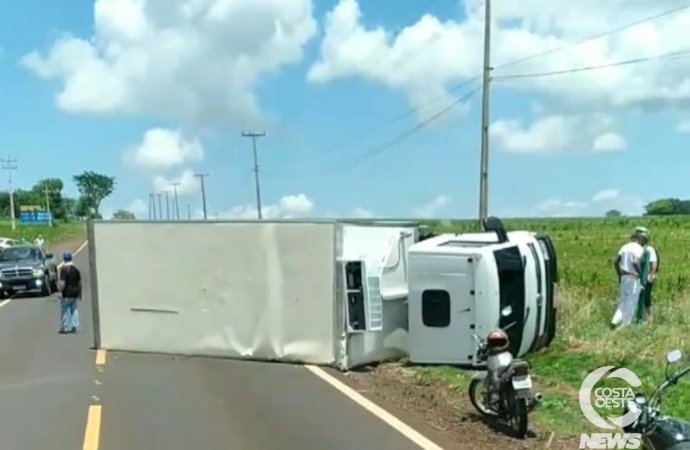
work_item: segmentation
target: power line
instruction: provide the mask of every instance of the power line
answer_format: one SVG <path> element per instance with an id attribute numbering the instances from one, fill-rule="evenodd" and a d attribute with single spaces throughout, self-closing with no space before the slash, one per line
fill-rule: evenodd
<path id="1" fill-rule="evenodd" d="M 494 70 L 503 68 L 518 64 L 540 57 L 546 56 L 570 48 L 580 45 L 584 43 L 617 33 L 644 23 L 656 20 L 682 11 L 690 8 L 690 4 L 686 4 L 686 5 L 662 12 L 655 15 L 646 17 L 633 22 L 628 23 L 616 28 L 612 29 L 569 43 L 541 52 L 496 66 Z"/>
<path id="2" fill-rule="evenodd" d="M 259 170 L 257 146 L 256 142 L 257 138 L 263 137 L 267 136 L 265 132 L 243 132 L 242 135 L 244 137 L 248 137 L 252 139 L 253 159 L 254 168 L 255 188 L 256 193 L 257 215 L 259 220 L 263 219 L 262 218 L 262 209 L 261 196 L 260 181 Z"/>
<path id="3" fill-rule="evenodd" d="M 553 71 L 538 72 L 498 76 L 494 76 L 494 80 L 503 80 L 546 77 L 553 76 L 570 74 L 598 70 L 629 65 L 675 58 L 690 55 L 690 49 L 678 51 L 648 57 L 644 57 L 597 65 L 575 68 Z"/>
<path id="4" fill-rule="evenodd" d="M 323 173 L 320 175 L 330 175 L 359 165 L 391 148 L 415 134 L 432 122 L 444 115 L 456 106 L 467 101 L 476 93 L 480 90 L 481 86 L 476 86 L 475 88 L 453 102 L 432 116 L 422 122 L 382 144 L 372 148 L 362 154 L 355 160 L 352 163 L 338 167 Z"/>
<path id="5" fill-rule="evenodd" d="M 426 101 L 395 116 L 361 132 L 328 145 L 321 149 L 319 153 L 330 151 L 361 140 L 380 131 L 406 118 L 415 114 L 421 110 L 449 96 L 482 78 L 482 74 L 478 74 L 455 85 L 445 92 Z M 521 58 L 498 65 L 492 68 L 493 71 L 552 54 L 594 40 L 623 31 L 646 22 L 653 21 L 663 17 L 671 15 L 684 10 L 690 8 L 690 3 L 686 5 L 669 10 L 628 23 L 616 28 L 592 35 L 579 40 Z M 345 35 L 348 36 L 356 29 L 356 25 Z M 500 77 L 494 75 L 490 78 L 495 79 Z M 502 80 L 505 76 L 500 76 Z"/>

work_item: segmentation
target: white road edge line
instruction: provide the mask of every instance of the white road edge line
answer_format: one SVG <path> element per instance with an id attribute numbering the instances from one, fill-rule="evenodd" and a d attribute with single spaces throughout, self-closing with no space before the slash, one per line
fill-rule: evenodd
<path id="1" fill-rule="evenodd" d="M 73 254 L 75 255 L 81 252 L 87 245 L 88 244 L 88 240 L 87 239 Z M 13 299 L 5 299 L 7 300 L 0 301 L 0 308 L 1 308 L 12 302 Z M 64 263 L 60 263 L 57 267 L 61 267 Z"/>
<path id="2" fill-rule="evenodd" d="M 444 449 L 387 411 L 348 386 L 319 367 L 311 365 L 305 365 L 304 367 L 318 377 L 326 382 L 363 408 L 377 417 L 411 441 L 424 450 L 444 450 Z"/>

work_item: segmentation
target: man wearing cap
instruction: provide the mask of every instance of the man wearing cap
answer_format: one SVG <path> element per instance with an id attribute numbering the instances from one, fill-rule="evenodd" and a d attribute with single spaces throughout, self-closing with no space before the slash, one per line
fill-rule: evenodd
<path id="1" fill-rule="evenodd" d="M 621 325 L 627 325 L 633 322 L 640 294 L 640 260 L 645 250 L 641 244 L 642 238 L 642 234 L 635 230 L 631 236 L 630 241 L 623 245 L 619 251 L 616 259 L 614 265 L 619 277 L 620 290 L 619 305 L 612 319 L 611 323 L 612 327 L 617 327 Z"/>
<path id="2" fill-rule="evenodd" d="M 60 295 L 61 321 L 60 334 L 71 333 L 76 333 L 79 328 L 79 317 L 78 302 L 82 296 L 82 282 L 80 270 L 73 264 L 72 256 L 68 251 L 63 254 L 63 264 L 60 270 L 59 283 L 58 287 Z"/>

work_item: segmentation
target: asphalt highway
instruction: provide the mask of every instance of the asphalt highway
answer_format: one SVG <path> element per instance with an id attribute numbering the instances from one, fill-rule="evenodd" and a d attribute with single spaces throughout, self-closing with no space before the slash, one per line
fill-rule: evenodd
<path id="1" fill-rule="evenodd" d="M 97 352 L 93 348 L 87 254 L 86 250 L 75 255 L 75 263 L 84 273 L 86 291 L 81 305 L 82 333 L 75 335 L 58 335 L 59 309 L 56 297 L 16 299 L 0 306 L 0 433 L 3 450 L 124 450 L 139 449 L 162 450 L 303 450 L 307 449 L 340 450 L 440 450 L 433 445 L 416 443 L 390 424 L 391 420 L 383 420 L 304 367 L 291 365 L 154 355 Z"/>

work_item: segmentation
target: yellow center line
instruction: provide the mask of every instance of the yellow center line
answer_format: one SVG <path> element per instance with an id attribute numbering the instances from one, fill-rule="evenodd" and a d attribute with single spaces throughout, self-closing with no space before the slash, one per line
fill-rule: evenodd
<path id="1" fill-rule="evenodd" d="M 106 362 L 106 350 L 102 349 L 98 349 L 96 352 L 95 363 L 96 366 L 100 366 L 105 364 Z"/>
<path id="2" fill-rule="evenodd" d="M 99 446 L 102 414 L 102 405 L 90 405 L 88 412 L 83 446 L 83 450 L 98 450 Z"/>

